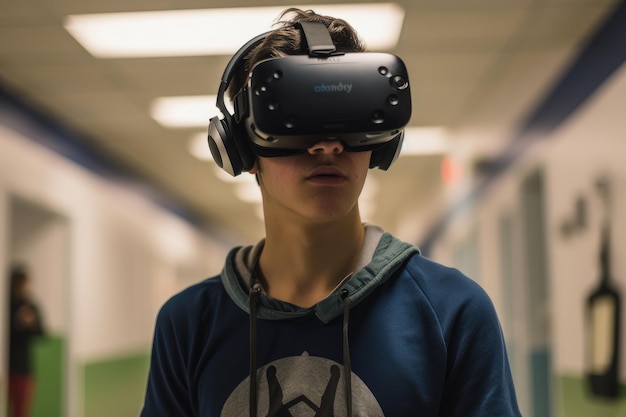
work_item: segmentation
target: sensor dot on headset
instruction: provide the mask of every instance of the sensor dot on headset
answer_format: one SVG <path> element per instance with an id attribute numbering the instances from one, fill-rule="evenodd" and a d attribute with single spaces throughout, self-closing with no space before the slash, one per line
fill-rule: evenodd
<path id="1" fill-rule="evenodd" d="M 255 89 L 255 93 L 258 97 L 259 96 L 267 92 L 268 90 L 268 89 L 267 85 L 263 84 L 261 85 L 260 85 Z"/>
<path id="2" fill-rule="evenodd" d="M 407 88 L 408 86 L 408 82 L 404 77 L 397 75 L 393 77 L 392 76 L 391 80 L 393 87 L 397 88 L 399 90 L 403 90 Z"/>
<path id="3" fill-rule="evenodd" d="M 381 110 L 375 110 L 372 114 L 372 122 L 375 124 L 380 124 L 384 123 L 384 112 Z"/>
<path id="4" fill-rule="evenodd" d="M 295 127 L 296 121 L 296 116 L 292 114 L 290 115 L 288 115 L 285 121 L 285 127 L 289 129 L 293 129 Z"/>

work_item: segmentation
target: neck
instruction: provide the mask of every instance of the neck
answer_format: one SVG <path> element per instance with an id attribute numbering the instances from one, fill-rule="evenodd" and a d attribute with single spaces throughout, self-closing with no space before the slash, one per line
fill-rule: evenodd
<path id="1" fill-rule="evenodd" d="M 363 244 L 365 231 L 358 215 L 353 217 L 329 224 L 311 224 L 307 226 L 282 225 L 268 230 L 264 247 L 259 261 L 261 280 L 269 296 L 301 306 L 307 307 L 319 302 L 337 287 L 345 277 L 352 274 Z"/>

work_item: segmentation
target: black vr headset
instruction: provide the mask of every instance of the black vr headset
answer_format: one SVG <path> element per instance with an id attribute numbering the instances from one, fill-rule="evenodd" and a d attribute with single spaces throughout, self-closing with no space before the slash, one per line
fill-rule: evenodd
<path id="1" fill-rule="evenodd" d="M 271 157 L 294 155 L 303 152 L 320 141 L 341 141 L 347 151 L 373 151 L 369 168 L 388 169 L 398 156 L 402 145 L 404 130 L 411 116 L 411 99 L 407 70 L 401 59 L 391 54 L 362 52 L 338 54 L 325 24 L 301 21 L 299 25 L 306 39 L 309 54 L 288 56 L 263 60 L 251 69 L 246 85 L 234 97 L 234 114 L 230 114 L 224 103 L 224 95 L 234 74 L 244 65 L 244 57 L 264 40 L 269 32 L 258 36 L 247 43 L 232 57 L 223 74 L 217 96 L 217 106 L 225 118 L 211 117 L 208 132 L 209 146 L 215 162 L 234 177 L 253 168 L 256 156 Z"/>

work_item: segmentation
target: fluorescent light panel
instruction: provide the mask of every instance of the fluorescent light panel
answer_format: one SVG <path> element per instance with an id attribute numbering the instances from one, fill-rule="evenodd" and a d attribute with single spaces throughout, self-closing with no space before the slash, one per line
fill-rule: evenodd
<path id="1" fill-rule="evenodd" d="M 253 37 L 270 30 L 284 8 L 280 7 L 257 7 L 249 8 L 230 8 L 116 13 L 68 15 L 64 22 L 65 29 L 95 57 L 105 58 L 212 55 L 230 55 Z M 353 25 L 370 50 L 389 50 L 397 44 L 404 18 L 404 9 L 395 3 L 371 3 L 367 4 L 339 4 L 294 6 L 303 9 L 311 9 L 319 13 L 343 18 Z"/>
<path id="2" fill-rule="evenodd" d="M 410 127 L 406 128 L 403 144 L 400 156 L 442 155 L 450 152 L 451 146 L 447 131 L 444 127 L 433 126 L 429 127 Z"/>
<path id="3" fill-rule="evenodd" d="M 150 110 L 151 117 L 164 127 L 172 128 L 195 127 L 208 127 L 209 119 L 217 115 L 223 116 L 216 106 L 216 95 L 197 95 L 195 96 L 184 96 L 162 97 L 156 99 L 151 103 Z"/>

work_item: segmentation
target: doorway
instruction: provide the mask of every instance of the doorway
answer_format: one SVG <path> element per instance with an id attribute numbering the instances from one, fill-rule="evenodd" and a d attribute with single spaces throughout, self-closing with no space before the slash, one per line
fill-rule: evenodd
<path id="1" fill-rule="evenodd" d="M 9 264 L 20 264 L 29 271 L 31 292 L 41 312 L 45 333 L 44 337 L 37 338 L 32 350 L 36 385 L 35 397 L 31 413 L 32 417 L 59 417 L 66 416 L 68 363 L 67 356 L 70 299 L 69 294 L 70 222 L 65 216 L 40 204 L 13 194 L 9 199 L 8 213 L 9 223 L 7 252 Z"/>

